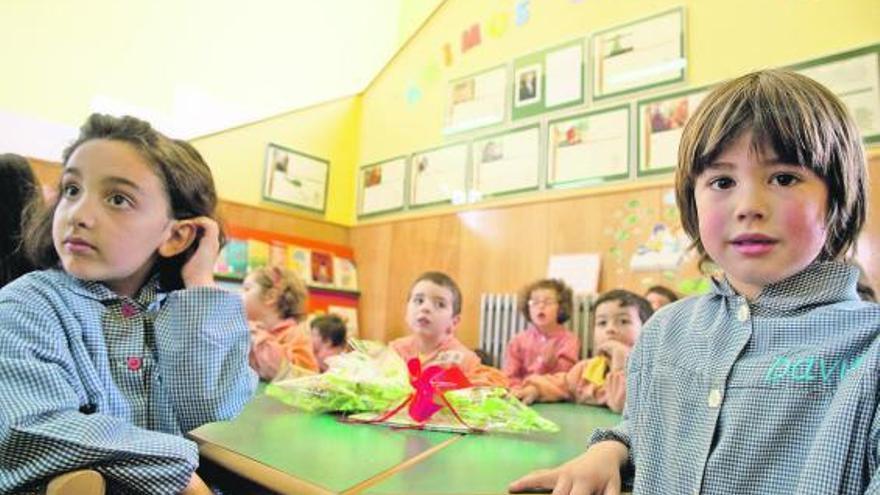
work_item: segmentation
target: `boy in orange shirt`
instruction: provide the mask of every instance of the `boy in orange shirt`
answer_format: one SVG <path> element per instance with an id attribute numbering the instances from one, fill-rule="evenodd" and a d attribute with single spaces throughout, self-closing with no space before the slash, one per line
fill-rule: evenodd
<path id="1" fill-rule="evenodd" d="M 418 277 L 411 288 L 406 308 L 406 322 L 413 335 L 393 340 L 389 346 L 406 361 L 419 357 L 423 368 L 432 365 L 448 366 L 456 364 L 475 386 L 507 386 L 507 379 L 499 370 L 482 364 L 477 354 L 465 346 L 454 336 L 455 329 L 460 322 L 461 294 L 457 284 L 446 274 L 439 272 L 426 272 Z"/>
<path id="2" fill-rule="evenodd" d="M 642 326 L 653 313 L 650 303 L 641 296 L 625 290 L 612 290 L 600 296 L 594 306 L 594 328 L 593 339 L 594 357 L 577 363 L 569 371 L 542 375 L 529 375 L 521 386 L 512 392 L 525 403 L 543 402 L 572 401 L 579 404 L 604 405 L 613 411 L 620 413 L 623 409 L 626 398 L 626 367 L 629 354 L 640 334 Z"/>

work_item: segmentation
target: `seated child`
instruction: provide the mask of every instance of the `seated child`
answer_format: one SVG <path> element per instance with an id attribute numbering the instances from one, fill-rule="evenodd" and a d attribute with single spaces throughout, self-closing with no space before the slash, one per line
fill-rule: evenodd
<path id="1" fill-rule="evenodd" d="M 859 270 L 846 261 L 866 220 L 867 170 L 861 133 L 839 97 L 814 80 L 788 70 L 764 70 L 720 84 L 709 93 L 689 119 L 682 132 L 675 189 L 682 225 L 705 262 L 711 260 L 723 271 L 706 294 L 685 299 L 657 312 L 648 322 L 629 359 L 625 415 L 618 427 L 595 430 L 587 452 L 559 467 L 530 474 L 510 485 L 510 491 L 552 489 L 554 493 L 618 493 L 622 484 L 632 486 L 632 493 L 772 494 L 880 494 L 880 305 L 860 300 L 856 290 Z"/>
<path id="2" fill-rule="evenodd" d="M 673 290 L 661 285 L 656 285 L 649 288 L 646 292 L 644 297 L 647 299 L 654 311 L 658 310 L 661 307 L 671 303 L 677 301 L 679 297 Z"/>
<path id="3" fill-rule="evenodd" d="M 44 493 L 46 480 L 68 471 L 93 470 L 106 480 L 108 493 L 210 493 L 195 471 L 199 463 L 198 446 L 183 434 L 204 424 L 234 418 L 253 394 L 257 378 L 247 364 L 248 332 L 240 298 L 216 286 L 212 270 L 224 237 L 222 224 L 217 219 L 217 198 L 211 171 L 199 153 L 155 131 L 149 123 L 133 118 L 93 114 L 82 127 L 78 138 L 65 150 L 59 191 L 48 206 L 28 218 L 23 248 L 39 270 L 22 275 L 0 291 L 0 493 Z"/>
<path id="4" fill-rule="evenodd" d="M 519 300 L 519 309 L 530 324 L 526 330 L 517 334 L 509 343 L 506 350 L 503 371 L 510 381 L 512 387 L 520 385 L 526 377 L 535 374 L 549 374 L 568 370 L 577 362 L 579 353 L 579 341 L 576 335 L 565 328 L 562 324 L 569 320 L 573 311 L 573 299 L 571 289 L 559 279 L 543 279 L 526 286 L 521 292 Z"/>
<path id="5" fill-rule="evenodd" d="M 292 270 L 276 267 L 259 267 L 248 275 L 243 284 L 243 298 L 249 324 L 252 344 L 249 357 L 250 366 L 259 374 L 261 379 L 268 381 L 274 379 L 282 367 L 282 362 L 312 371 L 318 371 L 318 364 L 314 354 L 310 337 L 298 324 L 304 318 L 307 293 L 306 286 Z"/>
<path id="6" fill-rule="evenodd" d="M 461 294 L 457 285 L 448 275 L 438 272 L 426 272 L 418 277 L 411 288 L 406 308 L 406 322 L 413 335 L 394 340 L 388 345 L 393 349 L 406 361 L 418 357 L 422 363 L 423 368 L 432 365 L 457 365 L 475 386 L 507 386 L 507 380 L 499 370 L 481 364 L 480 359 L 474 352 L 462 344 L 453 334 L 460 321 Z"/>
<path id="7" fill-rule="evenodd" d="M 572 401 L 579 404 L 604 405 L 617 413 L 622 412 L 626 398 L 626 367 L 629 354 L 640 334 L 642 325 L 654 313 L 647 300 L 629 291 L 623 290 L 612 290 L 600 296 L 594 303 L 593 358 L 580 361 L 568 371 L 542 375 L 530 375 L 519 388 L 514 389 L 513 393 L 525 403 L 540 402 Z"/>
<path id="8" fill-rule="evenodd" d="M 311 338 L 313 346 L 313 351 L 317 361 L 320 372 L 325 372 L 328 367 L 326 363 L 326 358 L 346 352 L 347 349 L 346 338 L 347 331 L 345 323 L 340 316 L 333 314 L 319 316 L 312 320 L 310 325 L 311 329 Z"/>

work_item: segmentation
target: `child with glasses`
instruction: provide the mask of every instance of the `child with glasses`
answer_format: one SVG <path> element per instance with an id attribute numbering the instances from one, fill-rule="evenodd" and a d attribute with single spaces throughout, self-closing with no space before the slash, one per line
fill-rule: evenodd
<path id="1" fill-rule="evenodd" d="M 578 361 L 579 339 L 562 325 L 570 319 L 573 306 L 572 290 L 562 281 L 557 279 L 542 279 L 530 284 L 523 289 L 520 295 L 519 309 L 529 322 L 529 326 L 510 341 L 506 350 L 503 372 L 508 378 L 512 387 L 519 387 L 528 376 L 536 374 L 540 375 L 567 371 Z"/>
<path id="2" fill-rule="evenodd" d="M 654 314 L 650 304 L 645 298 L 626 290 L 617 289 L 602 294 L 594 303 L 593 357 L 579 362 L 569 370 L 550 374 L 528 376 L 522 386 L 512 391 L 523 403 L 571 401 L 579 404 L 602 405 L 618 413 L 622 411 L 626 400 L 626 368 L 629 355 L 641 332 L 642 325 Z"/>
<path id="3" fill-rule="evenodd" d="M 261 267 L 252 271 L 246 278 L 243 284 L 243 297 L 249 323 L 252 345 L 249 358 L 251 366 L 263 380 L 272 380 L 282 368 L 282 363 L 293 365 L 312 371 L 319 371 L 318 363 L 314 354 L 310 335 L 304 330 L 299 328 L 299 324 L 306 316 L 305 306 L 308 294 L 305 284 L 292 270 L 280 267 Z"/>

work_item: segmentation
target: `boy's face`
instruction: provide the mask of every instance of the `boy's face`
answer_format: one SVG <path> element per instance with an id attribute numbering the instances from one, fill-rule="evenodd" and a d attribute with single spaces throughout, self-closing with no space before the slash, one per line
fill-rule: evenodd
<path id="1" fill-rule="evenodd" d="M 752 150 L 752 132 L 744 132 L 696 178 L 695 197 L 701 241 L 708 255 L 723 269 L 734 288 L 751 300 L 767 285 L 782 280 L 799 272 L 816 259 L 825 244 L 827 233 L 826 221 L 828 192 L 824 181 L 812 171 L 796 164 L 779 163 L 774 150 L 764 147 L 759 154 Z"/>
<path id="2" fill-rule="evenodd" d="M 103 282 L 119 295 L 133 295 L 148 277 L 157 256 L 157 250 L 171 235 L 174 222 L 170 215 L 169 199 L 160 179 L 150 165 L 133 146 L 117 140 L 93 139 L 81 144 L 70 157 L 64 169 L 61 181 L 61 195 L 54 213 L 52 230 L 54 245 L 65 271 L 80 279 Z"/>
<path id="3" fill-rule="evenodd" d="M 460 319 L 460 315 L 453 315 L 453 294 L 451 290 L 427 280 L 421 280 L 413 286 L 407 306 L 406 317 L 406 322 L 413 334 L 430 341 L 435 341 L 447 335 L 452 334 Z"/>
<path id="4" fill-rule="evenodd" d="M 595 312 L 594 337 L 594 350 L 598 348 L 608 341 L 617 341 L 629 347 L 633 346 L 640 335 L 642 324 L 637 308 L 633 306 L 621 306 L 618 300 L 609 300 L 597 305 Z"/>
<path id="5" fill-rule="evenodd" d="M 555 290 L 542 288 L 532 291 L 529 296 L 528 305 L 530 320 L 537 328 L 544 328 L 556 325 L 559 308 L 559 300 L 558 295 Z"/>

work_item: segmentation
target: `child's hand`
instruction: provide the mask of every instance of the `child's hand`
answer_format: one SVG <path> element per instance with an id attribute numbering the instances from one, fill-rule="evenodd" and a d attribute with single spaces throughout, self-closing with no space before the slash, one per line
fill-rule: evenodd
<path id="1" fill-rule="evenodd" d="M 609 360 L 612 371 L 619 371 L 625 368 L 626 361 L 629 353 L 629 347 L 619 341 L 609 340 L 597 348 L 596 353 L 598 355 L 605 355 Z"/>
<path id="2" fill-rule="evenodd" d="M 508 488 L 510 493 L 534 493 L 540 491 L 551 492 L 555 495 L 619 495 L 621 487 L 620 466 L 626 461 L 628 454 L 627 447 L 618 441 L 604 441 L 593 445 L 582 455 L 556 468 L 539 470 L 529 474 L 511 483 Z"/>
<path id="3" fill-rule="evenodd" d="M 521 387 L 517 387 L 512 390 L 512 394 L 522 402 L 527 405 L 534 403 L 537 399 L 539 394 L 537 388 L 533 385 L 526 385 Z"/>
<path id="4" fill-rule="evenodd" d="M 219 228 L 217 222 L 208 217 L 202 216 L 180 221 L 190 223 L 197 233 L 194 243 L 197 243 L 197 248 L 191 257 L 183 266 L 181 275 L 186 288 L 205 287 L 214 287 L 213 269 L 219 252 Z"/>

